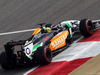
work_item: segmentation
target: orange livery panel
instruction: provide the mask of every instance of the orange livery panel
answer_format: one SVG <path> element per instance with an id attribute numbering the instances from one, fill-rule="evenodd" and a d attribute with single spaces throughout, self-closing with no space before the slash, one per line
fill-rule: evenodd
<path id="1" fill-rule="evenodd" d="M 49 47 L 51 50 L 52 51 L 53 51 L 62 47 L 66 45 L 66 38 L 68 37 L 69 33 L 68 31 L 64 31 L 58 34 L 52 39 L 51 40 L 50 39 L 51 43 Z"/>
<path id="2" fill-rule="evenodd" d="M 40 32 L 41 30 L 41 28 L 37 28 L 33 33 L 32 35 L 34 35 Z"/>

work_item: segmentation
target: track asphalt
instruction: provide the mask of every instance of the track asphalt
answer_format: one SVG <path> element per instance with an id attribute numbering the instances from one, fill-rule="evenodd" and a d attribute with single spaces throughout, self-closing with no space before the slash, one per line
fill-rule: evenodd
<path id="1" fill-rule="evenodd" d="M 36 28 L 39 26 L 35 25 L 41 22 L 52 23 L 56 24 L 62 21 L 67 20 L 73 19 L 78 20 L 85 18 L 96 19 L 100 19 L 100 1 L 98 0 L 0 0 L 0 33 L 7 32 L 22 30 L 33 29 L 31 28 Z M 4 50 L 3 45 L 10 40 L 17 40 L 26 39 L 31 36 L 32 32 L 25 32 L 27 33 L 22 33 L 18 34 L 8 35 L 0 36 L 0 53 Z M 4 71 L 0 66 L 0 75 L 21 75 L 25 72 L 31 68 L 29 67 L 23 67 L 21 68 L 19 67 L 15 69 L 8 71 Z M 79 36 L 78 34 L 77 36 Z"/>

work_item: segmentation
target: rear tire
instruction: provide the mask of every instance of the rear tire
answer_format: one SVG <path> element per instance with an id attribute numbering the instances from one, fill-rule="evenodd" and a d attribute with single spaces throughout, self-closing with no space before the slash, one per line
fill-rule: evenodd
<path id="1" fill-rule="evenodd" d="M 7 70 L 11 69 L 15 67 L 15 63 L 12 59 L 8 59 L 6 52 L 5 51 L 1 53 L 0 58 L 1 67 L 6 70 Z"/>
<path id="2" fill-rule="evenodd" d="M 85 37 L 88 37 L 92 35 L 94 31 L 94 27 L 92 21 L 89 19 L 84 19 L 80 21 L 80 30 L 81 34 Z"/>
<path id="3" fill-rule="evenodd" d="M 52 59 L 52 53 L 50 49 L 51 48 L 45 47 L 47 48 L 43 47 L 39 47 L 37 50 L 36 54 L 37 60 L 37 62 L 41 65 L 45 65 L 51 63 Z"/>

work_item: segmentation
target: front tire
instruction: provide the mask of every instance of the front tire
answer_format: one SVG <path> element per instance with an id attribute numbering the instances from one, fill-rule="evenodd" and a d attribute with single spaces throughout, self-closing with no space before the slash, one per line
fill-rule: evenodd
<path id="1" fill-rule="evenodd" d="M 80 21 L 80 30 L 81 34 L 85 37 L 88 37 L 92 35 L 94 31 L 94 27 L 92 21 L 89 19 L 84 19 Z"/>
<path id="2" fill-rule="evenodd" d="M 43 47 L 39 47 L 36 52 L 37 62 L 41 65 L 45 65 L 51 63 L 52 59 L 52 53 L 50 49 L 51 48 L 45 47 L 47 48 Z"/>
<path id="3" fill-rule="evenodd" d="M 0 58 L 1 67 L 6 70 L 8 70 L 14 68 L 15 64 L 16 63 L 12 60 L 10 59 L 8 59 L 6 52 L 5 51 L 1 53 Z"/>

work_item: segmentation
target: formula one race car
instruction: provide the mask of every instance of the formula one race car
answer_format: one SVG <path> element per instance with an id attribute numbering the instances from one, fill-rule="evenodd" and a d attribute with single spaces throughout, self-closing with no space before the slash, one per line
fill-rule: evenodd
<path id="1" fill-rule="evenodd" d="M 42 26 L 41 27 L 36 29 L 33 33 L 31 38 L 30 38 L 26 40 L 15 41 L 11 41 L 4 45 L 5 49 L 5 51 L 1 53 L 0 59 L 1 65 L 2 68 L 5 69 L 11 69 L 16 66 L 14 65 L 23 64 L 28 64 L 33 63 L 31 64 L 37 63 L 43 65 L 49 64 L 52 60 L 53 54 L 53 52 L 58 50 L 64 47 L 68 47 L 69 42 L 72 38 L 73 35 L 76 30 L 79 30 L 82 35 L 86 37 L 88 37 L 92 35 L 94 31 L 95 30 L 97 29 L 100 23 L 100 21 L 99 20 L 95 20 L 91 21 L 90 19 L 84 19 L 80 21 L 76 20 L 71 20 L 62 22 L 57 25 L 49 24 L 43 25 L 43 23 L 38 25 Z M 48 33 L 46 32 L 44 31 L 46 30 L 42 29 L 46 27 L 50 27 L 52 31 Z M 15 46 L 21 46 L 21 49 L 16 51 L 14 50 Z"/>

